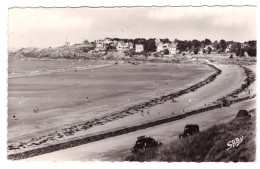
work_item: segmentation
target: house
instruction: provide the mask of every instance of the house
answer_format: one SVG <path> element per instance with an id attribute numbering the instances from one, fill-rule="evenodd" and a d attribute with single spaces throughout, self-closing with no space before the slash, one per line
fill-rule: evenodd
<path id="1" fill-rule="evenodd" d="M 164 50 L 164 46 L 162 42 L 158 42 L 160 43 L 156 44 L 157 48 L 157 52 L 160 52 Z"/>
<path id="2" fill-rule="evenodd" d="M 126 43 L 126 48 L 129 49 L 133 49 L 133 43 L 129 42 Z"/>
<path id="3" fill-rule="evenodd" d="M 248 44 L 242 43 L 241 44 L 241 49 L 248 47 L 250 47 Z"/>
<path id="4" fill-rule="evenodd" d="M 105 38 L 104 40 L 104 44 L 108 44 L 112 43 L 112 42 L 111 38 Z"/>
<path id="5" fill-rule="evenodd" d="M 203 54 L 203 50 L 201 50 L 197 53 L 200 54 L 202 55 Z"/>
<path id="6" fill-rule="evenodd" d="M 100 44 L 104 44 L 104 40 L 96 40 L 94 41 L 96 45 L 97 44 L 99 43 Z"/>
<path id="7" fill-rule="evenodd" d="M 103 48 L 105 46 L 101 43 L 97 43 L 96 46 L 98 48 Z"/>
<path id="8" fill-rule="evenodd" d="M 159 40 L 161 39 L 155 39 L 155 44 L 157 48 L 157 52 L 162 52 L 166 49 L 170 50 L 169 49 L 169 47 L 170 43 L 164 43 Z"/>
<path id="9" fill-rule="evenodd" d="M 177 53 L 177 45 L 174 43 L 170 43 L 172 44 L 168 45 L 168 49 L 170 54 L 172 55 L 176 55 Z"/>
<path id="10" fill-rule="evenodd" d="M 231 50 L 227 47 L 225 50 L 225 52 L 229 53 L 230 51 Z"/>
<path id="11" fill-rule="evenodd" d="M 229 44 L 225 50 L 225 52 L 230 52 L 232 45 L 233 44 Z"/>
<path id="12" fill-rule="evenodd" d="M 94 50 L 97 52 L 100 51 L 105 51 L 106 49 L 105 45 L 102 43 L 96 43 L 96 46 Z"/>
<path id="13" fill-rule="evenodd" d="M 244 55 L 245 57 L 249 57 L 249 55 L 245 50 Z"/>
<path id="14" fill-rule="evenodd" d="M 207 52 L 208 48 L 212 48 L 210 49 L 214 50 L 214 46 L 212 45 L 206 45 L 204 48 Z"/>
<path id="15" fill-rule="evenodd" d="M 118 51 L 124 51 L 126 49 L 126 45 L 123 41 L 119 41 L 118 43 L 117 41 L 116 48 Z"/>
<path id="16" fill-rule="evenodd" d="M 135 47 L 135 52 L 142 52 L 144 49 L 143 45 L 141 44 L 136 44 Z"/>

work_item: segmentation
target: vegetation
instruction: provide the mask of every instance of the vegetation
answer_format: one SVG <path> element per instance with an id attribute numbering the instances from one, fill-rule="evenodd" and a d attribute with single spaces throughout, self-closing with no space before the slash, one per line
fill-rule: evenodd
<path id="1" fill-rule="evenodd" d="M 157 161 L 178 162 L 182 161 L 191 162 L 202 162 L 209 161 L 220 162 L 218 161 L 229 162 L 231 161 L 236 162 L 251 162 L 255 161 L 256 146 L 255 143 L 255 123 L 256 119 L 254 115 L 252 118 L 247 117 L 243 117 L 237 118 L 233 120 L 226 124 L 216 125 L 212 127 L 207 130 L 190 137 L 183 138 L 183 139 L 171 142 L 157 149 L 150 149 L 147 151 L 140 153 L 126 156 L 123 160 L 128 161 Z M 227 143 L 237 138 L 241 138 L 243 135 L 243 140 L 239 146 L 228 149 L 229 147 Z"/>

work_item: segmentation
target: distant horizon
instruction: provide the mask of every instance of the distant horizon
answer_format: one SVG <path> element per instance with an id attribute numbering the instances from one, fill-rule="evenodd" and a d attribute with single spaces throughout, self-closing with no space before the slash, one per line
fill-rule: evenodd
<path id="1" fill-rule="evenodd" d="M 256 7 L 237 7 L 230 6 L 226 7 L 142 7 L 120 8 L 90 8 L 86 7 L 78 8 L 15 8 L 9 9 L 8 32 L 8 48 L 19 48 L 32 47 L 43 48 L 64 46 L 66 39 L 72 44 L 81 43 L 87 38 L 90 42 L 99 39 L 103 39 L 107 37 L 114 38 L 124 38 L 128 39 L 143 38 L 147 39 L 152 38 L 168 38 L 171 40 L 177 39 L 182 40 L 191 40 L 195 39 L 200 40 L 209 39 L 212 41 L 223 39 L 227 41 L 233 41 L 243 43 L 250 40 L 256 40 Z"/>

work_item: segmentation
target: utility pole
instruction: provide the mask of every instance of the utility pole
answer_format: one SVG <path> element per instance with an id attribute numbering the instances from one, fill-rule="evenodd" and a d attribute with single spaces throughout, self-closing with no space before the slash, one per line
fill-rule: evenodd
<path id="1" fill-rule="evenodd" d="M 68 46 L 70 43 L 71 42 L 67 42 L 67 37 L 66 35 L 66 40 L 65 44 Z"/>

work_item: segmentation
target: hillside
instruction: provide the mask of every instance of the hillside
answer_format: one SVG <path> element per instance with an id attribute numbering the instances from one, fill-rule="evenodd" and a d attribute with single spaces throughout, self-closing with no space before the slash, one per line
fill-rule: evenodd
<path id="1" fill-rule="evenodd" d="M 183 161 L 188 162 L 251 162 L 255 161 L 256 146 L 255 142 L 256 130 L 256 123 L 255 110 L 250 111 L 252 118 L 246 117 L 242 117 L 234 119 L 228 123 L 220 125 L 216 125 L 212 127 L 205 131 L 203 131 L 196 135 L 179 140 L 171 142 L 157 149 L 152 149 L 148 150 L 144 153 L 139 153 L 135 155 L 131 155 L 127 156 L 122 160 L 127 161 L 156 161 L 179 162 Z M 232 139 L 235 146 L 231 148 Z"/>
<path id="2" fill-rule="evenodd" d="M 90 44 L 79 44 L 81 45 L 64 46 L 53 48 L 46 48 L 42 49 L 38 48 L 22 48 L 19 50 L 10 54 L 10 57 L 17 58 L 15 57 L 22 58 L 51 58 L 55 59 L 60 58 L 65 58 L 69 59 L 74 58 L 81 58 L 88 57 L 90 53 L 90 51 L 94 49 L 94 45 Z"/>

